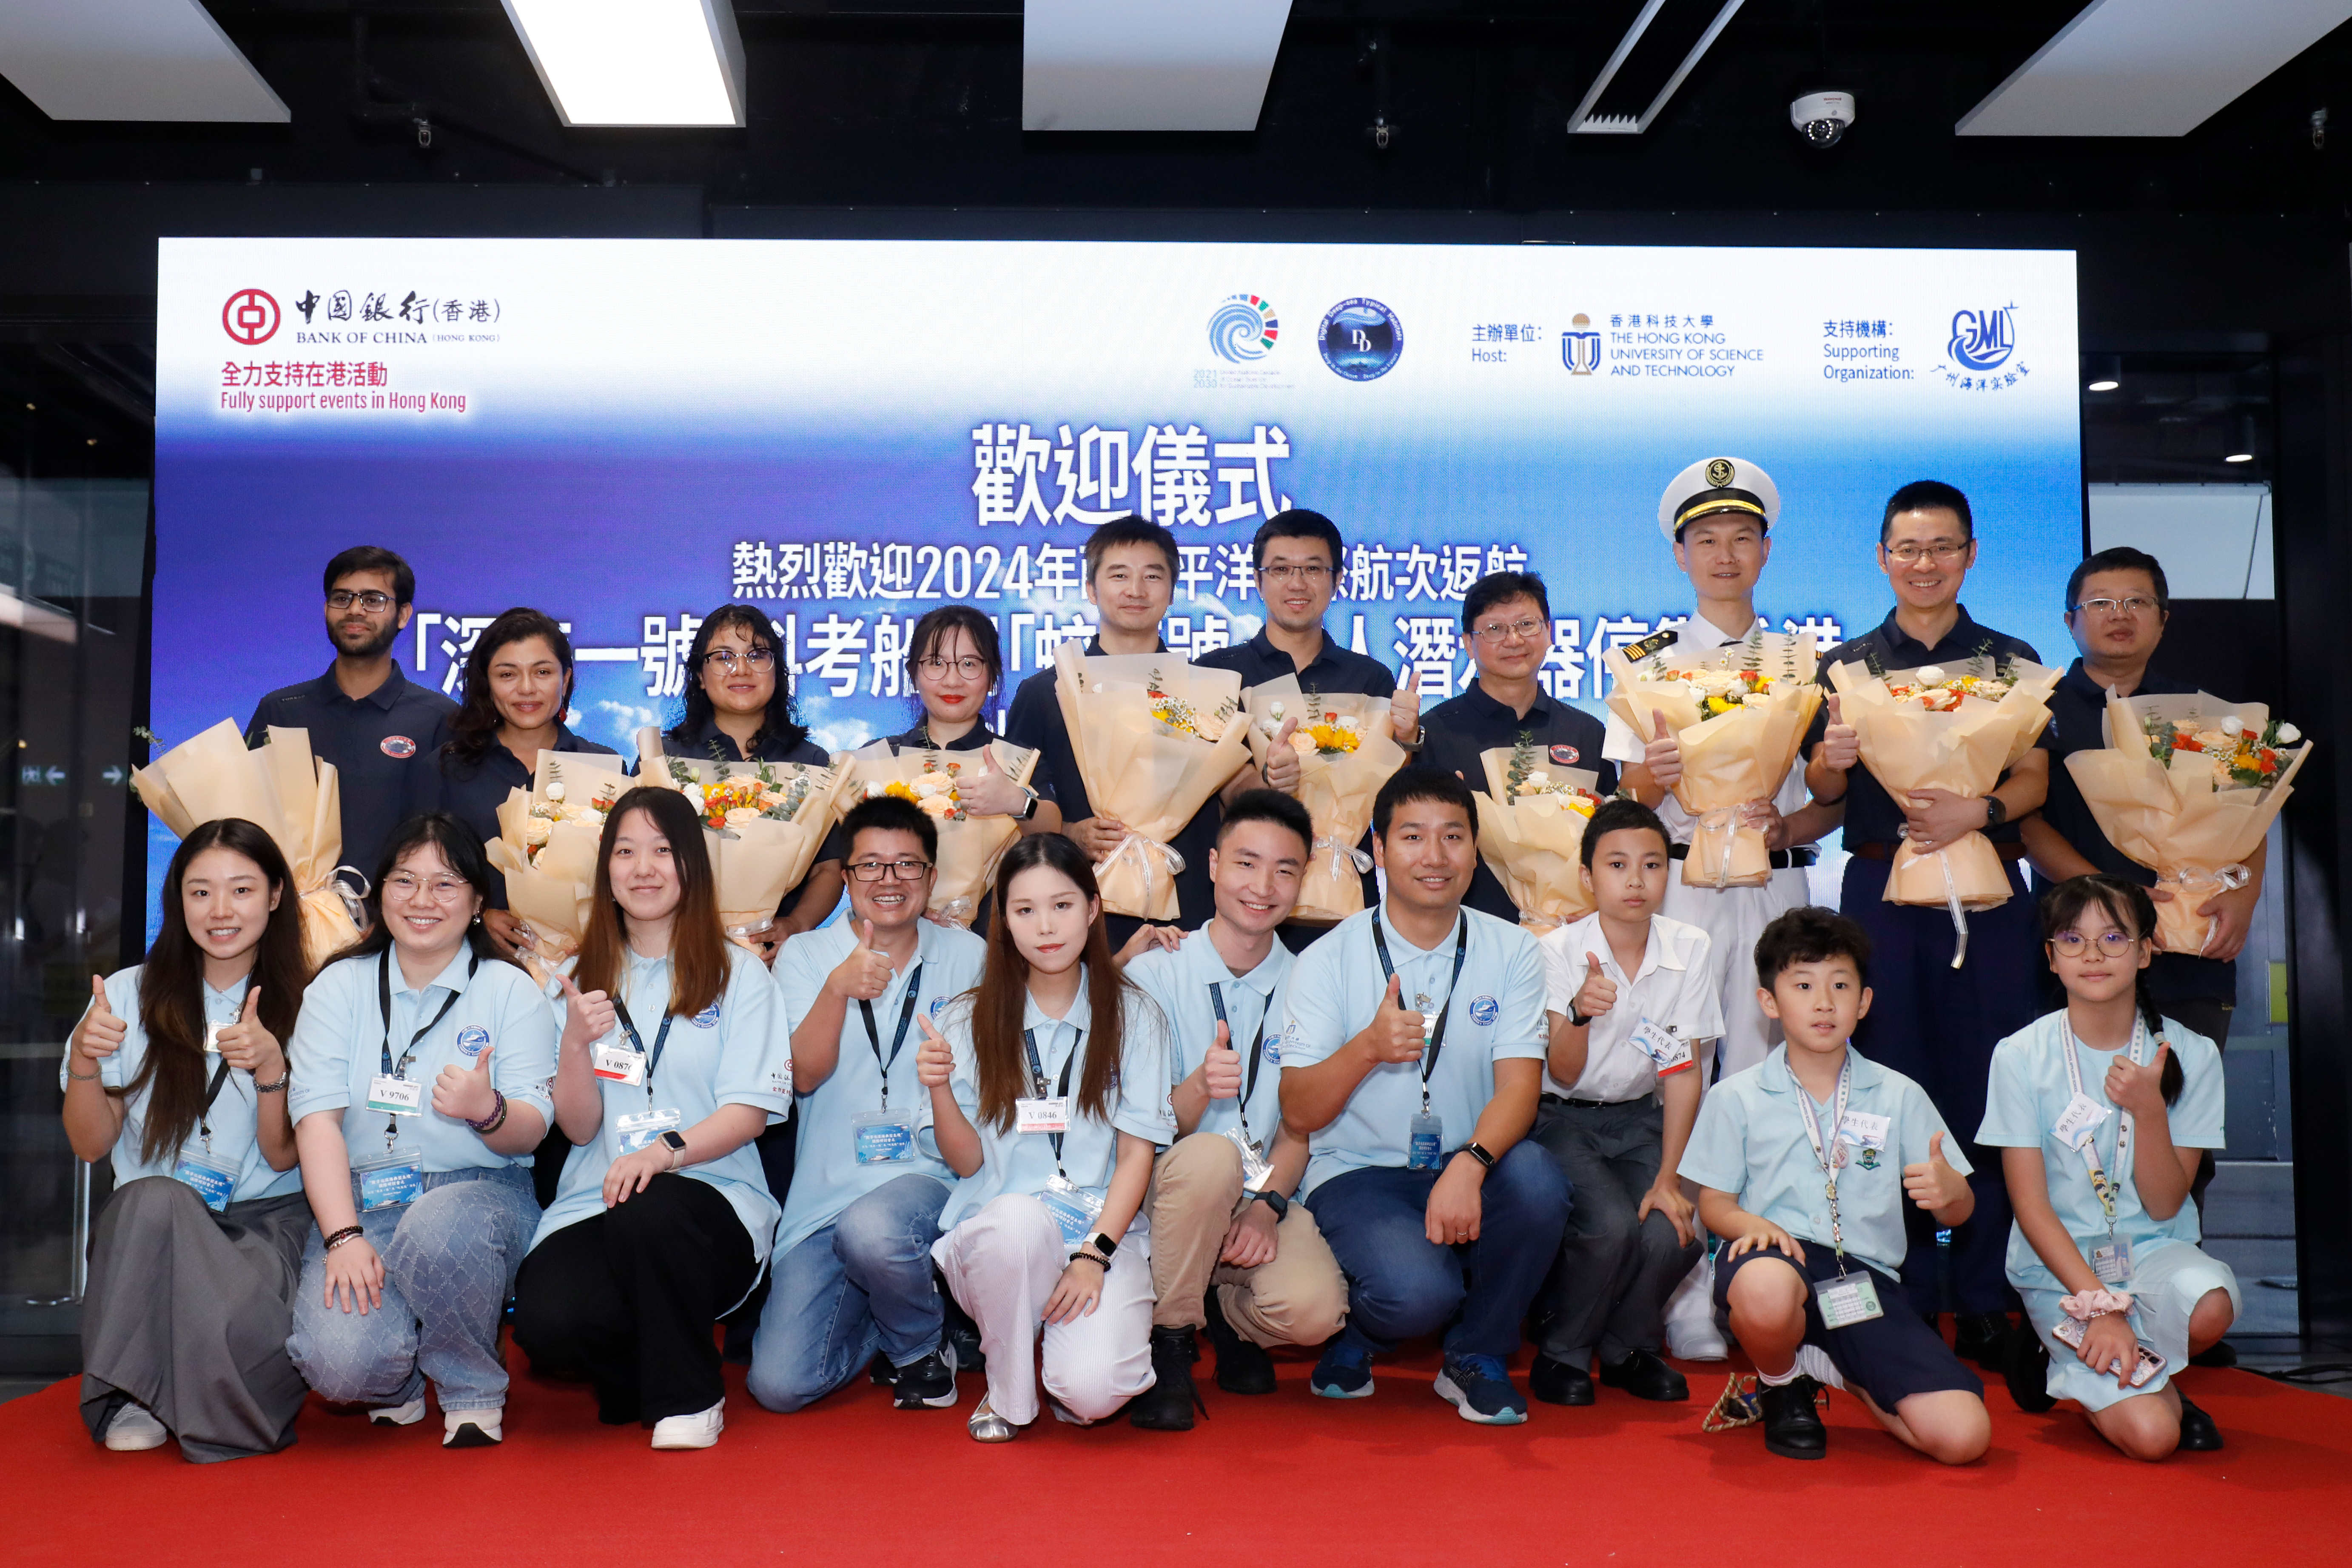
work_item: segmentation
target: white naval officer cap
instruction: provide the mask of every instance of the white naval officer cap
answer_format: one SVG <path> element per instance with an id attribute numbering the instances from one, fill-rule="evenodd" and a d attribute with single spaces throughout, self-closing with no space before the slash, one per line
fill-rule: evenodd
<path id="1" fill-rule="evenodd" d="M 1682 528 L 1701 516 L 1732 510 L 1754 516 L 1767 532 L 1777 520 L 1780 503 L 1776 486 L 1766 472 L 1752 462 L 1730 457 L 1717 457 L 1693 463 L 1674 479 L 1662 496 L 1658 516 L 1661 530 L 1669 542 L 1675 541 Z"/>

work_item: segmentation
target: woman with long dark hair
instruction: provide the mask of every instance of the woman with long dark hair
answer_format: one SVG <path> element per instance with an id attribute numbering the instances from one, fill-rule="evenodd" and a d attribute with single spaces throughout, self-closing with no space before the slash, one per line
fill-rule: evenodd
<path id="1" fill-rule="evenodd" d="M 1105 1418 L 1154 1383 L 1149 1348 L 1152 1300 L 1148 1230 L 1135 1226 L 1158 1144 L 1174 1142 L 1164 1024 L 1157 1006 L 1122 977 L 1106 940 L 1097 884 L 1086 855 L 1063 835 L 1020 838 L 1007 850 L 996 882 L 988 956 L 980 984 L 950 1004 L 939 1029 L 925 1016 L 917 1078 L 929 1092 L 925 1133 L 961 1181 L 942 1215 L 933 1254 L 958 1301 L 979 1326 L 990 1390 L 967 1424 L 978 1441 L 1008 1442 L 1038 1414 L 1034 1351 L 1042 1331 L 1044 1383 L 1059 1415 L 1084 1426 Z"/>
<path id="2" fill-rule="evenodd" d="M 293 1442 L 293 1423 L 308 1390 L 283 1350 L 303 1244 L 310 1227 L 287 1109 L 287 1052 L 307 984 L 299 910 L 284 857 L 262 827 L 233 817 L 198 826 L 176 849 L 163 882 L 160 932 L 144 963 L 92 984 L 92 1002 L 70 1036 L 63 1072 L 65 1130 L 76 1154 L 90 1163 L 110 1156 L 116 1189 L 96 1221 L 81 1314 L 82 1412 L 93 1438 L 113 1450 L 147 1450 L 176 1436 L 184 1458 L 200 1463 L 277 1451 Z"/>
<path id="3" fill-rule="evenodd" d="M 999 637 L 992 618 L 968 605 L 955 604 L 934 607 L 916 622 L 909 639 L 906 673 L 922 711 L 913 728 L 890 739 L 897 747 L 958 752 L 977 751 L 1000 738 L 985 718 L 988 705 L 1002 683 L 1003 665 Z M 1017 817 L 1024 834 L 1058 831 L 1061 814 L 1047 793 L 1020 784 L 983 763 L 958 778 L 957 792 L 967 816 Z"/>
<path id="4" fill-rule="evenodd" d="M 553 1089 L 558 1125 L 574 1147 L 517 1282 L 516 1339 L 539 1368 L 588 1379 L 605 1424 L 650 1423 L 655 1449 L 708 1448 L 723 1429 L 724 1384 L 712 1324 L 751 1294 L 768 1259 L 780 1216 L 752 1144 L 759 1132 L 792 1110 L 790 1052 L 772 977 L 753 955 L 724 938 L 702 826 L 684 795 L 665 787 L 637 787 L 620 796 L 604 821 L 589 921 L 571 972 L 559 975 L 562 1025 Z"/>
<path id="5" fill-rule="evenodd" d="M 368 1405 L 373 1422 L 406 1426 L 423 1418 L 426 1381 L 434 1384 L 444 1415 L 446 1447 L 499 1443 L 508 1378 L 497 1344 L 500 1316 L 538 1214 L 529 1166 L 552 1111 L 546 1086 L 554 1070 L 554 1015 L 525 970 L 500 953 L 480 922 L 490 880 L 480 838 L 448 813 L 414 816 L 392 835 L 373 888 L 368 934 L 327 963 L 308 991 L 293 1048 L 292 1120 L 316 1228 L 306 1249 L 288 1351 L 308 1382 L 330 1401 Z"/>

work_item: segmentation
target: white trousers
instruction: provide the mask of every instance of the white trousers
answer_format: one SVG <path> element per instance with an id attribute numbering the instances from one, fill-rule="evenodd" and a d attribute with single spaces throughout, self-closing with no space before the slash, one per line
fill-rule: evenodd
<path id="1" fill-rule="evenodd" d="M 976 1323 L 987 1362 L 988 1398 L 994 1412 L 1017 1426 L 1026 1426 L 1038 1415 L 1037 1372 L 1041 1330 L 1043 1376 L 1046 1392 L 1078 1425 L 1091 1424 L 1112 1415 L 1155 1382 L 1149 1352 L 1153 1306 L 1148 1226 L 1133 1226 L 1122 1238 L 1093 1311 L 1068 1322 L 1045 1324 L 1043 1313 L 1072 1251 L 1048 1210 L 1030 1194 L 1007 1194 L 995 1198 L 938 1240 L 931 1250 L 956 1300 Z"/>
<path id="2" fill-rule="evenodd" d="M 1780 913 L 1810 902 L 1805 871 L 1796 868 L 1777 870 L 1762 887 L 1717 889 L 1689 886 L 1681 880 L 1682 862 L 1673 864 L 1662 912 L 1668 918 L 1701 927 L 1708 932 L 1718 975 L 1724 1033 L 1714 1047 L 1718 1068 L 1701 1061 L 1702 1079 L 1711 1081 L 1761 1063 L 1784 1037 L 1778 1023 L 1765 1016 L 1756 998 L 1755 945 L 1765 926 Z"/>

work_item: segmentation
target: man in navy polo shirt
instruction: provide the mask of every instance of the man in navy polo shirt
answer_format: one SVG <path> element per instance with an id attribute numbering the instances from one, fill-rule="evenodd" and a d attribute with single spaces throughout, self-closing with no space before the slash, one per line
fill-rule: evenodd
<path id="1" fill-rule="evenodd" d="M 2043 972 L 2036 908 L 2019 865 L 2026 852 L 2017 823 L 2042 805 L 2051 774 L 2048 750 L 2032 748 L 1985 797 L 1924 789 L 1896 799 L 1860 762 L 1855 731 L 1832 712 L 1832 697 L 1807 738 L 1807 784 L 1817 802 L 1844 802 L 1843 841 L 1852 857 L 1843 872 L 1841 910 L 1869 934 L 1875 1003 L 1853 1038 L 1870 1059 L 1917 1081 L 1956 1129 L 1974 1129 L 1982 1120 L 1993 1047 L 2038 1016 Z M 2040 663 L 2029 643 L 1975 623 L 1958 599 L 1979 551 L 1966 495 L 1950 485 L 1922 479 L 1901 487 L 1885 505 L 1877 557 L 1897 603 L 1883 624 L 1830 651 L 1820 662 L 1822 685 L 1835 663 L 1873 663 L 1887 672 L 2011 655 Z M 1952 1232 L 1951 1286 L 1958 1313 L 1958 1352 L 1997 1367 L 2009 1350 L 2011 1292 L 2004 1271 L 2011 1214 L 1997 1152 L 1982 1152 L 1962 1133 L 1976 1202 L 1972 1217 Z M 1956 935 L 1947 910 L 1887 903 L 1884 897 L 1895 847 L 1906 837 L 1923 854 L 1973 831 L 1983 832 L 2005 863 L 2011 897 L 1998 908 L 1971 913 L 1965 965 L 1951 967 Z M 1934 1221 L 1916 1206 L 1907 1210 L 1912 1252 L 1901 1273 L 1913 1309 L 1930 1315 L 1937 1310 Z"/>
<path id="2" fill-rule="evenodd" d="M 377 546 L 354 546 L 337 554 L 324 569 L 325 625 L 336 656 L 324 675 L 271 692 L 260 700 L 245 731 L 248 747 L 264 745 L 270 726 L 305 729 L 313 755 L 337 768 L 341 817 L 341 863 L 371 879 L 376 876 L 385 842 L 401 821 L 429 800 L 436 782 L 429 744 L 440 721 L 457 713 L 457 704 L 441 693 L 407 681 L 389 650 L 414 614 L 415 574 L 403 556 Z"/>

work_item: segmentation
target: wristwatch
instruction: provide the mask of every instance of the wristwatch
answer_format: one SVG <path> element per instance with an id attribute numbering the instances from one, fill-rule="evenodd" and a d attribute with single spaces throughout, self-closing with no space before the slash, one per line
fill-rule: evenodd
<path id="1" fill-rule="evenodd" d="M 1572 1004 L 1568 1017 L 1572 1026 L 1578 1027 L 1586 1027 L 1591 1022 L 1591 1018 L 1577 1012 Z"/>
<path id="2" fill-rule="evenodd" d="M 1496 1163 L 1496 1157 L 1474 1140 L 1465 1143 L 1458 1152 L 1471 1155 L 1486 1169 L 1492 1170 Z"/>
<path id="3" fill-rule="evenodd" d="M 1026 822 L 1034 819 L 1041 799 L 1039 793 L 1034 789 L 1025 785 L 1021 785 L 1027 799 L 1024 809 L 1015 815 L 1014 820 Z"/>
<path id="4" fill-rule="evenodd" d="M 1265 1204 L 1275 1214 L 1278 1223 L 1286 1218 L 1289 1204 L 1285 1195 L 1270 1191 L 1260 1191 L 1252 1194 L 1254 1201 Z"/>
<path id="5" fill-rule="evenodd" d="M 1983 797 L 1987 809 L 1985 826 L 1987 829 L 1999 827 L 2004 824 L 2007 813 L 2004 802 L 1996 795 L 1989 795 Z"/>
<path id="6" fill-rule="evenodd" d="M 1106 1233 L 1097 1232 L 1088 1240 L 1087 1245 L 1096 1249 L 1107 1263 L 1116 1254 L 1118 1242 Z"/>
<path id="7" fill-rule="evenodd" d="M 679 1132 L 674 1129 L 662 1131 L 658 1136 L 659 1142 L 672 1153 L 670 1168 L 675 1171 L 677 1167 L 687 1148 L 687 1139 Z"/>

